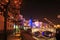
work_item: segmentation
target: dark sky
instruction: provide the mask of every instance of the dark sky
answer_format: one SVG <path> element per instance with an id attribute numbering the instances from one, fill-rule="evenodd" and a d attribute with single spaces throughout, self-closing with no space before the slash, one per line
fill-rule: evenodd
<path id="1" fill-rule="evenodd" d="M 58 17 L 56 16 L 60 14 L 60 2 L 56 1 L 45 1 L 33 0 L 24 0 L 22 6 L 23 6 L 21 10 L 21 14 L 25 17 L 24 18 L 28 19 L 27 18 L 29 19 L 30 17 L 34 18 L 39 19 L 42 21 L 44 17 L 48 18 L 48 19 L 56 24 L 57 23 L 59 23 L 60 25 L 60 19 L 56 18 Z"/>

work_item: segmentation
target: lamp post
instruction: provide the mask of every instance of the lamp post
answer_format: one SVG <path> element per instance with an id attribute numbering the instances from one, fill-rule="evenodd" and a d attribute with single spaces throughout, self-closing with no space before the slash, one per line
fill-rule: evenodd
<path id="1" fill-rule="evenodd" d="M 7 31 L 6 26 L 7 28 L 7 22 L 8 10 L 8 6 L 10 2 L 11 1 L 7 0 L 9 1 L 5 6 L 4 4 L 5 10 L 3 15 L 4 17 L 4 40 L 7 40 Z"/>

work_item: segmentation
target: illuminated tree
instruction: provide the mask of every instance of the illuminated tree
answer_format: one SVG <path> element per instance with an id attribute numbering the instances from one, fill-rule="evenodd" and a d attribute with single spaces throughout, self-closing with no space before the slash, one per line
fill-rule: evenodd
<path id="1" fill-rule="evenodd" d="M 6 30 L 7 32 L 6 28 L 7 26 L 7 22 L 8 20 L 6 19 L 10 19 L 10 21 L 13 17 L 16 22 L 16 19 L 19 17 L 20 13 L 20 9 L 22 0 L 0 0 L 0 15 L 4 16 L 4 28 L 5 40 L 7 40 L 6 36 L 7 38 L 7 35 Z M 17 15 L 18 15 L 19 16 L 17 16 Z"/>

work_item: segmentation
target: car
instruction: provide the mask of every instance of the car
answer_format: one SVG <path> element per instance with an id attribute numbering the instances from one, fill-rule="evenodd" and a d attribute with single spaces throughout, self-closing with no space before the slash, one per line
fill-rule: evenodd
<path id="1" fill-rule="evenodd" d="M 54 37 L 54 33 L 49 31 L 46 31 L 42 32 L 42 34 L 43 36 L 51 38 Z"/>
<path id="2" fill-rule="evenodd" d="M 38 37 L 39 37 L 40 33 L 39 31 L 36 32 L 35 33 L 34 31 L 33 36 Z"/>

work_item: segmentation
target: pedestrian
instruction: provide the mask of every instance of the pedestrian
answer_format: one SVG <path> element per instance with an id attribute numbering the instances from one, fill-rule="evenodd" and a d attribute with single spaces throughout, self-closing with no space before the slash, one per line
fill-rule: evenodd
<path id="1" fill-rule="evenodd" d="M 60 28 L 57 28 L 56 31 L 56 40 L 60 40 Z"/>

